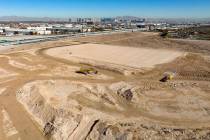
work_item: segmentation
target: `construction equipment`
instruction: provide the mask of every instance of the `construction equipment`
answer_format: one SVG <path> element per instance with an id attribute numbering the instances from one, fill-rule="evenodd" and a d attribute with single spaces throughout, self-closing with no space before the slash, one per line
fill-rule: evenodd
<path id="1" fill-rule="evenodd" d="M 80 70 L 76 71 L 76 73 L 87 75 L 90 74 L 96 74 L 99 72 L 93 68 L 87 68 L 81 67 Z"/>
<path id="2" fill-rule="evenodd" d="M 174 72 L 165 72 L 163 78 L 159 81 L 162 82 L 166 82 L 171 80 L 175 77 L 176 73 Z"/>

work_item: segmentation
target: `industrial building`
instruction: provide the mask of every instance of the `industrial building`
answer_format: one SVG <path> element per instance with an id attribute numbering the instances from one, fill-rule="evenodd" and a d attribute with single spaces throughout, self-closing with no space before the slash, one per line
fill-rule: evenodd
<path id="1" fill-rule="evenodd" d="M 52 28 L 48 28 L 47 31 L 49 31 L 53 34 L 66 34 L 73 33 L 77 33 L 81 32 L 81 29 L 79 28 L 75 28 L 61 27 L 54 27 Z"/>

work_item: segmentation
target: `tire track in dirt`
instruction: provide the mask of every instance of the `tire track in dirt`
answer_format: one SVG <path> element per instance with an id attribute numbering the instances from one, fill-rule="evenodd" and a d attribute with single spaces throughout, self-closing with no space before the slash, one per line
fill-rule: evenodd
<path id="1" fill-rule="evenodd" d="M 3 78 L 0 87 L 7 87 L 5 91 L 4 90 L 1 97 L 0 95 L 0 103 L 1 101 L 0 107 L 4 107 L 10 116 L 12 121 L 17 129 L 22 140 L 29 140 L 27 139 L 35 140 L 39 139 L 40 140 L 45 139 L 41 132 L 38 128 L 38 126 L 34 121 L 30 119 L 30 117 L 23 107 L 18 101 L 17 103 L 15 92 L 16 94 L 17 90 L 25 84 L 29 82 L 35 81 L 38 80 L 74 80 L 87 82 L 99 83 L 99 82 L 103 83 L 107 82 L 106 80 L 99 80 L 91 79 L 93 80 L 88 80 L 88 78 L 74 78 L 68 77 L 50 76 L 40 76 L 41 73 L 49 71 L 52 67 L 57 65 L 58 64 L 62 63 L 66 65 L 83 66 L 82 64 L 78 64 L 68 61 L 62 60 L 45 55 L 44 56 L 44 51 L 51 48 L 46 48 L 47 49 L 38 49 L 36 52 L 36 57 L 40 59 L 44 60 L 44 62 L 48 62 L 50 64 L 44 64 L 47 66 L 45 70 L 38 70 L 30 71 L 23 68 L 18 68 L 9 64 L 10 59 L 11 60 L 17 60 L 14 58 L 17 58 L 19 54 L 21 56 L 21 52 L 14 53 L 1 55 L 0 61 L 1 61 L 0 67 L 18 74 L 15 76 L 9 77 L 11 78 L 8 82 L 7 78 Z M 114 80 L 109 81 L 108 82 L 115 82 L 117 78 L 112 79 Z M 50 47 L 53 48 L 60 47 L 64 47 L 62 46 L 57 46 L 53 47 Z M 27 58 L 27 54 L 23 53 L 26 55 Z M 13 78 L 15 78 L 13 81 L 12 77 Z M 30 60 L 30 55 L 29 58 Z M 34 63 L 33 61 L 32 64 Z"/>
<path id="2" fill-rule="evenodd" d="M 130 82 L 137 81 L 145 80 L 142 78 L 136 77 L 130 76 L 132 77 L 127 77 L 115 72 L 107 70 L 99 69 L 101 73 L 115 77 L 111 80 L 100 80 L 85 78 L 62 77 L 60 76 L 40 76 L 43 72 L 47 72 L 54 67 L 58 66 L 59 64 L 63 64 L 73 66 L 78 66 L 80 67 L 85 65 L 72 62 L 67 60 L 54 57 L 50 56 L 45 53 L 48 49 L 61 47 L 65 46 L 54 46 L 47 48 L 39 49 L 35 52 L 37 59 L 43 60 L 42 64 L 46 66 L 46 69 L 42 70 L 37 70 L 31 71 L 16 67 L 9 64 L 9 60 L 16 60 L 17 54 L 21 56 L 21 52 L 8 54 L 3 55 L 0 59 L 1 62 L 0 67 L 4 68 L 4 69 L 12 71 L 19 74 L 11 77 L 15 80 L 8 81 L 1 83 L 0 87 L 7 87 L 5 91 L 3 96 L 0 96 L 0 107 L 4 107 L 10 116 L 13 123 L 17 130 L 20 134 L 22 140 L 27 139 L 45 139 L 41 132 L 38 128 L 38 126 L 35 122 L 30 119 L 30 117 L 23 107 L 17 102 L 15 94 L 19 88 L 20 88 L 25 84 L 33 81 L 40 80 L 62 80 L 77 81 L 93 83 L 112 83 L 122 81 Z M 190 121 L 164 117 L 160 117 L 152 115 L 143 110 L 134 111 L 138 109 L 131 105 L 123 102 L 117 97 L 113 93 L 113 95 L 120 105 L 126 108 L 127 112 L 118 112 L 120 114 L 125 114 L 131 117 L 137 117 L 141 116 L 151 120 L 166 124 L 177 126 L 182 125 L 186 125 L 190 127 L 192 123 L 195 124 L 195 127 L 209 127 L 208 122 L 194 122 Z M 97 101 L 93 107 L 93 101 L 89 101 L 84 97 L 78 97 L 75 99 L 85 106 L 97 109 L 99 109 L 95 107 L 100 103 L 97 103 Z M 104 111 L 116 113 L 117 111 L 104 107 Z M 151 87 L 152 82 L 148 82 L 144 87 Z M 36 59 L 32 62 L 27 62 L 32 64 L 36 63 Z M 30 55 L 27 56 L 27 53 L 24 53 L 26 57 L 30 59 Z M 186 75 L 187 79 L 191 76 Z M 160 100 L 156 102 L 161 102 Z M 4 78 L 5 80 L 8 78 Z"/>

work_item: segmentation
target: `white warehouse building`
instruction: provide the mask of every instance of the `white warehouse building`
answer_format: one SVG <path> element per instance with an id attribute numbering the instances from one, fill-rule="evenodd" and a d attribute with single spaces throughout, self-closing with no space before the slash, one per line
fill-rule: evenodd
<path id="1" fill-rule="evenodd" d="M 52 32 L 49 30 L 46 29 L 49 27 L 29 27 L 26 29 L 33 31 L 39 35 L 50 35 Z"/>

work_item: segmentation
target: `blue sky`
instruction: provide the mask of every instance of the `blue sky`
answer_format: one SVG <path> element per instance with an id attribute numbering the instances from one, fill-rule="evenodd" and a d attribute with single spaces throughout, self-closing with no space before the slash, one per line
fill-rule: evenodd
<path id="1" fill-rule="evenodd" d="M 42 17 L 76 17 L 80 16 L 85 17 L 110 17 L 126 15 L 130 16 L 149 17 L 168 17 L 177 18 L 182 17 L 188 18 L 192 17 L 199 18 L 210 17 L 210 0 L 0 0 L 0 16 L 19 16 Z"/>

